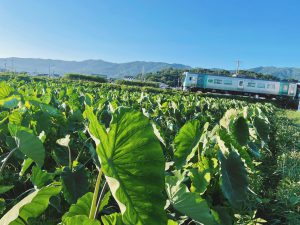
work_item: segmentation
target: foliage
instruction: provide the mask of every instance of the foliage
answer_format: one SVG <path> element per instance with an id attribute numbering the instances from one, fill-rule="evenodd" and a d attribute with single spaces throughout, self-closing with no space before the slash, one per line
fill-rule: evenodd
<path id="1" fill-rule="evenodd" d="M 283 207 L 292 201 L 297 204 L 289 208 L 294 214 L 298 208 L 298 195 L 283 197 L 283 188 L 290 184 L 297 194 L 298 168 L 286 170 L 291 164 L 290 157 L 297 153 L 286 154 L 287 161 L 278 149 L 292 146 L 296 153 L 300 145 L 293 140 L 283 140 L 292 132 L 274 135 L 275 119 L 280 120 L 275 113 L 276 109 L 271 104 L 216 97 L 212 98 L 206 96 L 175 91 L 164 91 L 150 87 L 135 87 L 62 79 L 47 79 L 37 80 L 12 77 L 0 84 L 0 159 L 1 163 L 0 176 L 0 211 L 3 224 L 14 224 L 13 219 L 20 224 L 68 224 L 120 224 L 124 225 L 171 224 L 226 224 L 247 222 L 247 224 L 263 223 L 264 219 L 271 220 L 264 208 L 271 198 L 277 199 L 281 198 Z M 267 190 L 264 182 L 275 172 L 262 167 L 267 163 L 267 156 L 273 152 L 281 156 L 271 162 L 277 165 L 276 172 L 289 177 L 274 185 L 277 194 L 268 195 L 260 190 Z M 280 220 L 287 221 L 287 215 L 281 215 Z M 290 214 L 289 220 L 297 220 Z"/>
<path id="2" fill-rule="evenodd" d="M 159 87 L 159 83 L 155 82 L 148 82 L 136 81 L 120 80 L 116 80 L 116 82 L 114 83 L 121 85 L 137 86 L 142 87 L 152 87 L 157 88 Z"/>
<path id="3" fill-rule="evenodd" d="M 102 83 L 106 83 L 107 81 L 104 77 L 88 75 L 81 74 L 67 73 L 69 74 L 64 74 L 63 78 L 70 80 L 81 80 L 92 81 Z"/>

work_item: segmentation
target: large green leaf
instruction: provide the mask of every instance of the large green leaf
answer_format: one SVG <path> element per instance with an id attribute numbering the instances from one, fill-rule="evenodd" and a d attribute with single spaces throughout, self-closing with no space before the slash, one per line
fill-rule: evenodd
<path id="1" fill-rule="evenodd" d="M 117 213 L 114 213 L 109 215 L 103 216 L 102 215 L 101 219 L 103 223 L 103 225 L 125 225 L 122 220 L 122 215 Z"/>
<path id="2" fill-rule="evenodd" d="M 211 178 L 210 168 L 208 159 L 207 158 L 203 156 L 202 158 L 201 156 L 201 161 L 196 164 L 196 168 L 192 168 L 188 171 L 190 171 L 189 177 L 190 176 L 192 182 L 191 185 L 191 191 L 193 192 L 197 192 L 201 194 L 203 194 L 206 190 L 208 185 L 209 185 Z"/>
<path id="3" fill-rule="evenodd" d="M 72 172 L 69 167 L 65 167 L 61 175 L 63 187 L 63 192 L 65 199 L 71 204 L 75 204 L 78 199 L 86 193 L 88 192 L 89 185 L 88 180 L 87 174 L 83 165 L 78 165 Z"/>
<path id="4" fill-rule="evenodd" d="M 0 106 L 3 106 L 1 107 L 11 109 L 17 107 L 19 103 L 20 99 L 20 97 L 18 96 L 13 96 L 15 95 L 8 97 L 0 100 Z"/>
<path id="5" fill-rule="evenodd" d="M 28 158 L 23 161 L 21 170 L 19 174 L 21 176 L 23 176 L 32 164 L 33 162 L 34 161 L 30 158 Z"/>
<path id="6" fill-rule="evenodd" d="M 3 186 L 5 185 L 0 185 L 0 194 L 3 194 L 11 190 L 14 186 L 15 185 Z"/>
<path id="7" fill-rule="evenodd" d="M 231 204 L 234 207 L 238 208 L 245 201 L 248 185 L 248 181 L 247 172 L 243 162 L 240 157 L 238 153 L 232 150 L 226 157 L 220 150 L 219 155 L 219 160 L 221 164 L 221 188 L 225 196 Z"/>
<path id="8" fill-rule="evenodd" d="M 164 186 L 164 167 L 165 165 L 163 153 L 159 142 L 153 131 L 152 127 L 148 119 L 142 113 L 130 110 L 126 108 L 119 108 L 115 111 L 108 134 L 103 125 L 99 124 L 91 108 L 87 106 L 85 114 L 89 119 L 90 123 L 89 128 L 90 133 L 97 145 L 97 152 L 100 158 L 102 168 L 111 191 L 119 206 L 122 214 L 124 223 L 127 225 L 135 224 L 136 225 L 147 225 L 149 224 L 166 225 L 166 215 L 164 211 L 165 200 L 163 196 Z"/>
<path id="9" fill-rule="evenodd" d="M 60 224 L 62 225 L 100 225 L 100 222 L 97 220 L 89 219 L 87 216 L 83 215 L 79 215 L 77 216 L 65 218 L 67 219 Z"/>
<path id="10" fill-rule="evenodd" d="M 93 193 L 89 192 L 88 192 L 80 198 L 78 200 L 76 203 L 77 204 L 72 204 L 68 212 L 64 214 L 62 220 L 64 221 L 67 217 L 71 217 L 79 215 L 82 215 L 89 216 L 90 210 L 91 205 L 93 197 Z"/>
<path id="11" fill-rule="evenodd" d="M 0 224 L 3 225 L 26 225 L 22 220 L 26 221 L 27 223 L 29 218 L 36 218 L 46 210 L 49 204 L 49 199 L 53 196 L 54 196 L 58 195 L 61 189 L 61 185 L 50 185 L 48 186 L 43 188 L 39 190 L 36 190 L 23 199 L 19 202 L 3 216 L 0 220 Z M 21 217 L 22 219 L 19 218 Z"/>
<path id="12" fill-rule="evenodd" d="M 176 167 L 180 168 L 184 165 L 192 158 L 196 151 L 199 145 L 199 143 L 201 139 L 201 135 L 203 131 L 203 129 L 207 129 L 208 125 L 207 123 L 202 129 L 200 121 L 196 120 L 195 120 L 187 122 L 182 128 L 181 128 L 179 132 L 176 136 L 174 141 L 175 149 L 174 156 L 174 160 Z"/>
<path id="13" fill-rule="evenodd" d="M 242 146 L 247 144 L 249 137 L 249 128 L 247 122 L 244 117 L 240 116 L 239 118 L 235 120 L 233 124 L 233 128 L 232 132 L 234 136 L 238 143 Z"/>
<path id="14" fill-rule="evenodd" d="M 166 191 L 170 201 L 173 207 L 181 213 L 185 215 L 198 222 L 202 223 L 206 225 L 212 225 L 216 224 L 210 211 L 210 209 L 205 199 L 202 199 L 198 193 L 189 192 L 188 188 L 184 184 L 180 183 L 176 177 L 172 176 L 166 176 Z"/>
<path id="15" fill-rule="evenodd" d="M 1 82 L 0 85 L 0 99 L 6 98 L 6 97 L 10 95 L 10 93 L 14 90 L 4 82 Z"/>
<path id="16" fill-rule="evenodd" d="M 35 166 L 32 169 L 32 173 L 30 178 L 35 187 L 37 187 L 39 189 L 47 184 L 54 178 L 54 174 L 51 174 L 44 170 L 41 170 L 39 167 Z"/>
<path id="17" fill-rule="evenodd" d="M 44 163 L 45 155 L 45 150 L 43 145 L 41 141 L 38 137 L 33 134 L 33 131 L 27 128 L 19 126 L 12 124 L 8 124 L 8 126 L 10 133 L 15 139 L 18 149 L 28 157 L 35 161 L 38 166 L 42 167 Z"/>
<path id="18" fill-rule="evenodd" d="M 172 220 L 168 220 L 168 224 L 166 225 L 178 225 L 178 223 Z"/>
<path id="19" fill-rule="evenodd" d="M 253 121 L 253 124 L 257 132 L 262 140 L 266 142 L 269 140 L 269 135 L 270 129 L 269 125 L 267 121 L 259 117 L 255 117 Z"/>

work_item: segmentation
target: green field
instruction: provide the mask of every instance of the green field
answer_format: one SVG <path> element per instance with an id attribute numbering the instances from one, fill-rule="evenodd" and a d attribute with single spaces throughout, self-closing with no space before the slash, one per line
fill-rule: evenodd
<path id="1" fill-rule="evenodd" d="M 288 118 L 294 122 L 296 124 L 300 126 L 300 110 L 299 112 L 297 111 L 287 110 L 286 113 L 287 118 Z"/>
<path id="2" fill-rule="evenodd" d="M 163 90 L 153 87 L 132 87 L 121 85 L 62 79 L 33 78 L 24 76 L 10 76 L 0 83 L 0 224 L 51 224 L 132 225 L 245 224 L 300 224 L 300 113 L 293 111 L 285 111 L 265 101 L 245 98 L 232 99 L 220 96 L 210 97 L 193 93 L 184 93 L 180 91 Z"/>

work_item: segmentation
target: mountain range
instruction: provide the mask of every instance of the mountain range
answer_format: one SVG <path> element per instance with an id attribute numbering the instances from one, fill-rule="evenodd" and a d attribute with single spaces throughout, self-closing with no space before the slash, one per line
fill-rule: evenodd
<path id="1" fill-rule="evenodd" d="M 300 68 L 290 67 L 273 67 L 269 66 L 271 67 L 258 67 L 250 69 L 248 70 L 258 73 L 267 74 L 275 76 L 280 78 L 281 79 L 294 79 L 300 81 Z"/>
<path id="2" fill-rule="evenodd" d="M 15 57 L 11 58 L 0 58 L 0 70 L 6 69 L 21 72 L 27 72 L 31 74 L 47 74 L 49 73 L 62 75 L 66 73 L 74 73 L 107 75 L 109 77 L 122 77 L 126 75 L 134 76 L 143 72 L 145 73 L 154 72 L 167 68 L 182 69 L 190 69 L 193 67 L 181 64 L 173 64 L 161 62 L 151 62 L 139 61 L 124 63 L 114 63 L 101 60 L 68 61 L 62 60 L 31 58 L 20 58 Z M 273 67 L 259 67 L 248 69 L 248 70 L 253 72 L 272 75 L 282 79 L 293 79 L 300 80 L 300 68 L 288 67 Z"/>
<path id="3" fill-rule="evenodd" d="M 160 62 L 150 62 L 138 61 L 126 63 L 113 63 L 100 60 L 69 61 L 59 60 L 45 59 L 23 58 L 13 58 L 0 58 L 0 68 L 5 69 L 11 70 L 19 72 L 27 72 L 31 74 L 50 74 L 58 74 L 62 75 L 66 73 L 96 74 L 106 75 L 109 77 L 122 77 L 126 75 L 130 75 L 134 76 L 140 73 L 145 72 L 143 73 L 154 72 L 167 68 L 184 69 L 188 69 L 192 67 L 180 64 L 172 64 Z"/>

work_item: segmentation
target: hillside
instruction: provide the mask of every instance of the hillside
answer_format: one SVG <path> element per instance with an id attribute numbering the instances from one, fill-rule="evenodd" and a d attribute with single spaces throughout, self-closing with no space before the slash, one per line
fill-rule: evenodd
<path id="1" fill-rule="evenodd" d="M 253 68 L 248 70 L 251 71 L 258 73 L 267 74 L 275 76 L 281 79 L 293 79 L 300 80 L 300 68 L 288 67 L 281 68 L 279 67 L 256 67 L 258 68 Z"/>
<path id="2" fill-rule="evenodd" d="M 5 63 L 7 69 L 12 70 L 12 69 L 18 72 L 26 71 L 32 74 L 43 73 L 49 73 L 49 67 L 50 69 L 50 73 L 62 74 L 67 73 L 99 74 L 109 75 L 107 76 L 111 77 L 121 77 L 127 75 L 132 75 L 134 76 L 140 73 L 144 69 L 144 73 L 155 72 L 167 68 L 185 69 L 190 67 L 185 65 L 179 64 L 172 64 L 160 62 L 150 62 L 138 61 L 126 63 L 113 63 L 100 60 L 69 61 L 61 60 L 44 59 L 26 58 L 17 58 L 0 58 L 0 69 L 5 67 Z"/>

